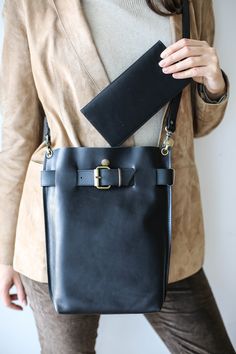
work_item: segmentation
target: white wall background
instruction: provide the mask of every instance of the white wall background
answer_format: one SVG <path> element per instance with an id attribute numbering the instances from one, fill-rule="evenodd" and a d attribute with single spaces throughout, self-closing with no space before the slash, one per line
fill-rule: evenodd
<path id="1" fill-rule="evenodd" d="M 220 58 L 221 66 L 229 76 L 231 84 L 231 99 L 225 117 L 218 128 L 206 137 L 195 139 L 195 151 L 201 185 L 206 235 L 206 255 L 204 268 L 210 282 L 227 329 L 234 346 L 236 347 L 236 307 L 235 303 L 236 295 L 236 259 L 235 255 L 236 243 L 236 223 L 235 208 L 236 198 L 235 177 L 236 173 L 235 144 L 236 119 L 235 104 L 236 93 L 235 44 L 235 22 L 236 4 L 235 0 L 214 0 L 216 25 L 216 37 L 215 44 Z M 157 354 L 168 354 L 169 352 L 141 313 L 140 315 L 107 315 L 101 316 L 96 346 L 97 354 Z M 39 354 L 39 344 L 31 310 L 27 307 L 25 311 L 20 313 L 9 310 L 0 305 L 0 354 Z M 0 27 L 0 40 L 2 40 L 3 24 L 1 18 Z M 4 1 L 0 0 L 0 11 Z"/>

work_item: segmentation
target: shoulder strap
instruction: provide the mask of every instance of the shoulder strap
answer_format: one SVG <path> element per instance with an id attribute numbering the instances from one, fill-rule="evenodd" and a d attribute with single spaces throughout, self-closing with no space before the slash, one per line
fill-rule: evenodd
<path id="1" fill-rule="evenodd" d="M 172 133 L 175 131 L 176 127 L 176 122 L 178 110 L 182 94 L 182 90 L 179 94 L 170 101 L 167 111 L 166 126 L 167 130 L 171 132 Z M 190 38 L 190 23 L 189 8 L 189 4 L 188 0 L 183 0 L 182 9 L 182 29 L 183 27 L 182 34 L 183 38 Z"/>

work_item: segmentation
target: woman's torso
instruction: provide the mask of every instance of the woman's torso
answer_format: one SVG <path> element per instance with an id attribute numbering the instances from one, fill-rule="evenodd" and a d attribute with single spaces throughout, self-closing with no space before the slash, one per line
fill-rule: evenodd
<path id="1" fill-rule="evenodd" d="M 6 246 L 5 251 L 1 249 L 1 258 L 9 259 L 5 253 L 11 253 L 10 244 L 14 249 L 14 268 L 33 279 L 47 282 L 42 188 L 40 184 L 40 173 L 45 154 L 45 143 L 41 141 L 35 150 L 34 147 L 40 139 L 41 130 L 38 122 L 43 120 L 45 112 L 51 131 L 53 148 L 72 146 L 109 147 L 108 143 L 87 120 L 79 110 L 109 84 L 110 80 L 99 57 L 81 5 L 81 1 L 77 0 L 66 1 L 62 0 L 8 0 L 6 12 L 11 24 L 6 29 L 6 54 L 4 58 L 4 77 L 13 79 L 4 81 L 4 91 L 7 107 L 4 118 L 4 149 L 0 155 L 3 168 L 0 172 L 1 185 L 0 218 L 5 221 L 0 233 L 0 237 Z M 189 85 L 183 91 L 174 139 L 175 143 L 172 153 L 173 165 L 176 175 L 173 191 L 173 238 L 169 281 L 175 281 L 192 274 L 202 266 L 204 251 L 204 234 L 199 182 L 195 163 L 193 137 L 207 134 L 221 119 L 226 104 L 208 105 L 193 91 L 193 105 Z M 208 25 L 209 20 L 202 15 L 209 11 L 210 1 L 190 0 L 191 38 L 211 38 L 212 32 Z M 169 19 L 174 42 L 182 37 L 182 23 L 180 14 Z M 122 146 L 134 146 L 134 140 L 132 135 Z M 37 111 L 40 101 L 44 111 Z M 194 116 L 196 109 L 200 113 Z M 163 128 L 161 140 L 165 133 Z M 12 49 L 17 56 L 12 55 Z"/>

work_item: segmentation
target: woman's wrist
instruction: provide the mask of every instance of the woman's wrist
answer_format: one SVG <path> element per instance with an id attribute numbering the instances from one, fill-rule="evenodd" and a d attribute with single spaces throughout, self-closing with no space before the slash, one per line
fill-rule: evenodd
<path id="1" fill-rule="evenodd" d="M 224 79 L 222 75 L 222 78 L 219 83 L 217 88 L 214 91 L 208 88 L 207 85 L 203 85 L 205 86 L 205 90 L 208 97 L 213 100 L 219 98 L 226 93 L 226 84 Z"/>
<path id="2" fill-rule="evenodd" d="M 214 80 L 214 86 L 213 84 L 214 90 L 213 88 L 209 88 L 206 82 L 198 84 L 198 90 L 200 95 L 206 102 L 211 103 L 219 103 L 223 101 L 227 96 L 227 85 L 222 70 L 219 78 Z"/>

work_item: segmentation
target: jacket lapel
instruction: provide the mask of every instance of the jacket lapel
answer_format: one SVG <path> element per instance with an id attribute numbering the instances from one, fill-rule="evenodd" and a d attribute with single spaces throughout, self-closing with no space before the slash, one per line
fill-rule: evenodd
<path id="1" fill-rule="evenodd" d="M 97 49 L 90 29 L 80 0 L 49 0 L 50 3 L 54 8 L 61 24 L 66 37 L 70 43 L 71 47 L 83 68 L 89 80 L 89 84 L 93 86 L 95 93 L 98 93 L 110 83 L 109 79 L 104 66 Z M 174 42 L 182 37 L 182 15 L 175 15 L 170 18 L 172 41 Z M 134 138 L 132 134 L 122 146 L 134 146 Z M 162 133 L 164 128 L 162 127 Z"/>
<path id="2" fill-rule="evenodd" d="M 83 11 L 82 5 L 80 0 L 49 0 L 53 5 L 61 23 L 66 37 L 70 43 L 71 47 L 84 69 L 90 80 L 90 84 L 92 84 L 96 92 L 98 92 L 109 84 L 109 79 L 102 62 L 100 58 L 87 21 Z"/>

